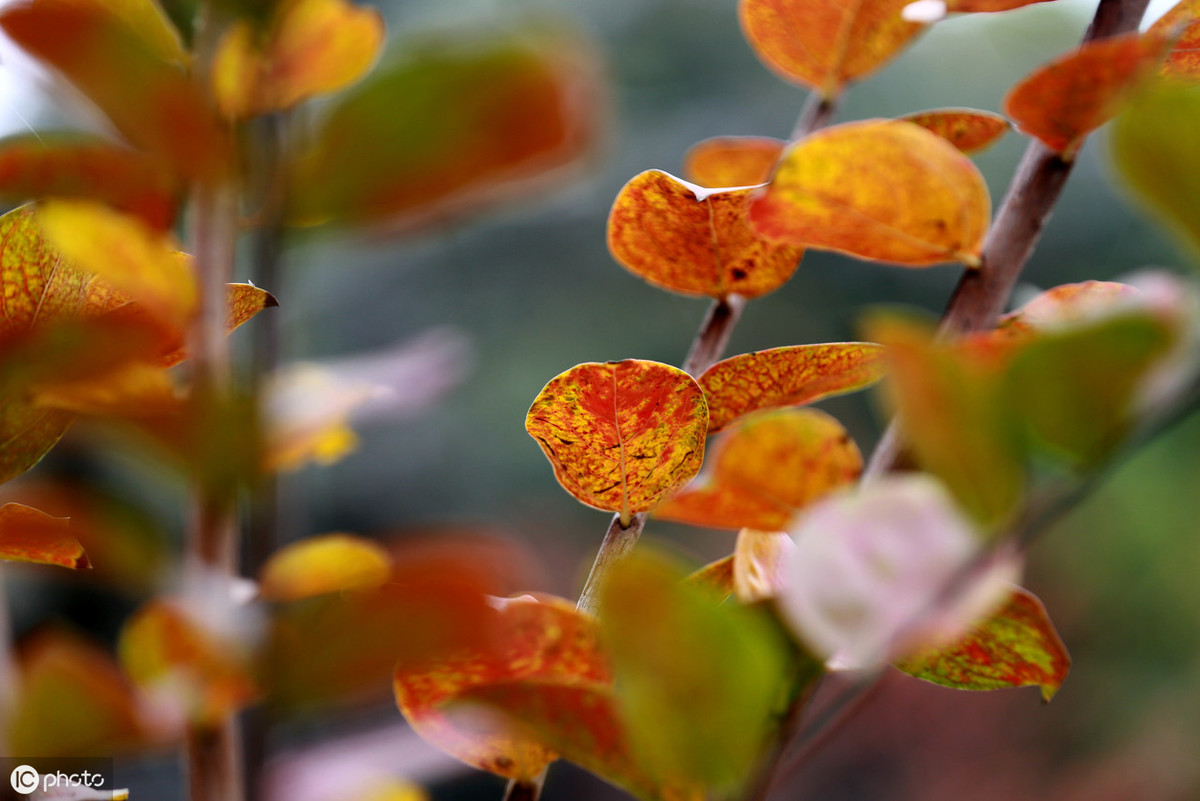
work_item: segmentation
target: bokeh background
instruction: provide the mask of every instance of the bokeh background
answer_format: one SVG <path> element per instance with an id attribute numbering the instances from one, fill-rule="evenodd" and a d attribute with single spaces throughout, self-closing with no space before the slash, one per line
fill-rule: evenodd
<path id="1" fill-rule="evenodd" d="M 707 304 L 647 286 L 613 262 L 604 245 L 608 205 L 624 182 L 648 167 L 678 172 L 684 150 L 704 137 L 733 134 L 787 136 L 806 97 L 761 67 L 738 31 L 735 0 L 398 0 L 381 4 L 396 52 L 406 36 L 448 28 L 476 29 L 551 18 L 579 27 L 594 41 L 611 83 L 606 137 L 583 168 L 538 197 L 398 240 L 352 232 L 305 234 L 288 239 L 276 296 L 286 360 L 339 359 L 420 340 L 437 356 L 439 368 L 403 374 L 415 396 L 452 376 L 452 388 L 421 408 L 361 421 L 359 448 L 339 463 L 285 475 L 280 492 L 284 540 L 337 530 L 392 538 L 448 530 L 487 531 L 523 544 L 541 566 L 539 590 L 575 596 L 609 516 L 581 506 L 559 489 L 540 450 L 522 429 L 527 406 L 546 381 L 576 363 L 637 357 L 679 364 Z M 1052 704 L 1042 707 L 1034 690 L 969 695 L 890 675 L 846 724 L 821 743 L 781 799 L 1041 799 L 1102 801 L 1200 799 L 1200 545 L 1200 422 L 1190 419 L 1122 466 L 1090 499 L 1046 533 L 1032 552 L 1027 584 L 1044 600 L 1075 660 L 1072 674 Z M 1030 70 L 1077 43 L 1095 3 L 1061 0 L 1008 13 L 950 20 L 936 26 L 878 76 L 852 88 L 838 114 L 839 121 L 957 105 L 997 111 L 1008 88 Z M 876 304 L 908 304 L 939 313 L 959 273 L 955 265 L 912 271 L 811 252 L 787 287 L 750 305 L 730 344 L 730 354 L 766 347 L 854 339 L 863 311 Z M 1150 264 L 1188 270 L 1185 254 L 1124 199 L 1108 163 L 1103 132 L 1088 144 L 1025 276 L 1022 293 L 1070 281 L 1114 277 Z M 283 723 L 271 735 L 274 776 L 299 788 L 279 796 L 300 801 L 330 764 L 383 764 L 431 788 L 436 799 L 499 797 L 501 782 L 458 766 L 410 735 L 385 696 L 379 704 Z M 132 508 L 131 514 L 178 548 L 183 490 L 148 463 L 97 433 L 78 428 L 29 478 L 86 480 Z M 17 634 L 57 620 L 109 641 L 141 596 L 32 567 L 11 569 L 10 590 Z M 8 131 L 81 124 L 6 50 L 0 116 Z M 118 773 L 139 801 L 182 800 L 177 764 L 168 756 L 121 760 Z M 646 537 L 668 543 L 698 563 L 729 553 L 733 535 L 650 522 Z M 869 393 L 824 402 L 868 452 L 882 426 L 877 397 Z M 997 205 L 1026 140 L 1014 132 L 977 159 Z M 546 800 L 621 798 L 607 786 L 565 765 L 553 768 Z M 247 248 L 236 278 L 256 276 Z M 238 336 L 239 357 L 248 360 L 249 333 Z"/>

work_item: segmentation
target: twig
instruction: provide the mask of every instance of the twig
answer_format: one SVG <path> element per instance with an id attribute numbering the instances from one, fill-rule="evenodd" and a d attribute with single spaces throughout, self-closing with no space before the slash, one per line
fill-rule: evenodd
<path id="1" fill-rule="evenodd" d="M 951 297 L 943 317 L 941 330 L 946 336 L 987 329 L 995 326 L 1048 220 L 1074 165 L 1074 160 L 1066 160 L 1035 139 L 1027 147 L 985 241 L 979 268 L 965 270 Z M 1101 0 L 1092 22 L 1083 38 L 1084 43 L 1136 30 L 1149 0 Z M 864 473 L 864 480 L 869 480 L 889 471 L 897 465 L 903 445 L 897 423 L 893 421 L 875 449 Z"/>
<path id="2" fill-rule="evenodd" d="M 800 139 L 807 135 L 828 125 L 836 111 L 837 101 L 835 97 L 828 97 L 814 90 L 810 95 L 794 126 L 790 139 L 795 140 Z"/>

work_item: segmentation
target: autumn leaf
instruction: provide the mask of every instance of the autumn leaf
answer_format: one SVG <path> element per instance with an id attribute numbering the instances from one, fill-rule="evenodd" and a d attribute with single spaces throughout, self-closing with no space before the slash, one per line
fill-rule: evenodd
<path id="1" fill-rule="evenodd" d="M 1003 334 L 1014 336 L 1028 336 L 1038 331 L 1093 322 L 1099 318 L 1111 314 L 1123 300 L 1133 300 L 1138 293 L 1137 288 L 1125 283 L 1095 280 L 1057 286 L 1040 293 L 1021 307 L 1002 317 L 997 329 Z"/>
<path id="2" fill-rule="evenodd" d="M 1115 122 L 1111 139 L 1112 155 L 1118 171 L 1134 197 L 1160 224 L 1164 223 L 1190 247 L 1193 255 L 1200 255 L 1200 152 L 1189 134 L 1200 109 L 1200 86 L 1164 84 L 1151 87 L 1135 96 Z"/>
<path id="3" fill-rule="evenodd" d="M 825 128 L 791 145 L 781 158 L 773 180 L 750 205 L 750 219 L 755 228 L 768 237 L 811 247 L 840 251 L 856 257 L 918 267 L 949 261 L 977 264 L 989 220 L 990 202 L 985 181 L 970 160 L 944 139 L 912 123 L 888 120 L 867 120 Z"/>
<path id="4" fill-rule="evenodd" d="M 749 604 L 777 597 L 787 582 L 789 561 L 796 544 L 785 531 L 764 531 L 745 528 L 738 532 L 733 559 L 733 587 L 739 602 Z"/>
<path id="5" fill-rule="evenodd" d="M 92 567 L 82 545 L 70 533 L 70 523 L 68 519 L 55 517 L 33 508 L 17 503 L 7 503 L 0 507 L 0 559 L 54 565 L 75 569 Z"/>
<path id="6" fill-rule="evenodd" d="M 1007 11 L 1043 2 L 1047 2 L 1051 0 L 947 0 L 945 5 L 948 12 L 965 13 L 985 13 Z"/>
<path id="7" fill-rule="evenodd" d="M 559 483 L 581 502 L 602 510 L 618 512 L 626 526 L 632 514 L 650 510 L 664 497 L 690 480 L 699 470 L 703 459 L 708 413 L 702 390 L 686 372 L 667 365 L 641 360 L 581 364 L 552 379 L 534 400 L 526 419 L 526 430 L 536 439 L 551 463 Z"/>
<path id="8" fill-rule="evenodd" d="M 6 7 L 0 15 L 0 25 L 13 41 L 36 59 L 57 70 L 97 105 L 132 143 L 166 159 L 181 176 L 192 178 L 209 178 L 228 170 L 228 143 L 198 86 L 189 75 L 179 38 L 158 5 L 150 0 L 131 0 L 115 3 L 104 0 L 28 0 Z"/>
<path id="9" fill-rule="evenodd" d="M 618 263 L 653 285 L 682 294 L 724 298 L 733 293 L 755 298 L 779 288 L 794 272 L 803 253 L 803 248 L 769 242 L 752 230 L 746 217 L 752 189 L 712 191 L 681 181 L 666 173 L 654 170 L 637 175 L 621 190 L 612 207 L 608 223 L 608 246 Z"/>
<path id="10" fill-rule="evenodd" d="M 705 187 L 737 187 L 758 185 L 767 182 L 770 178 L 777 160 L 787 145 L 786 141 L 767 137 L 747 136 L 715 137 L 701 141 L 688 150 L 684 158 L 683 170 L 686 180 Z"/>
<path id="11" fill-rule="evenodd" d="M 598 80 L 590 49 L 574 35 L 542 31 L 536 34 L 499 36 L 493 31 L 486 36 L 445 38 L 409 44 L 407 59 L 376 70 L 335 105 L 314 137 L 314 148 L 296 162 L 289 180 L 293 188 L 290 221 L 299 224 L 319 223 L 368 224 L 398 230 L 429 223 L 505 199 L 535 186 L 538 180 L 576 160 L 591 143 L 599 116 Z"/>
<path id="12" fill-rule="evenodd" d="M 11 752 L 33 757 L 65 757 L 108 756 L 146 745 L 153 736 L 143 721 L 138 699 L 132 687 L 112 658 L 98 647 L 74 635 L 51 630 L 35 635 L 20 647 L 18 657 L 20 689 L 7 724 L 7 745 Z"/>
<path id="13" fill-rule="evenodd" d="M 249 674 L 248 656 L 227 638 L 206 630 L 182 608 L 171 602 L 159 599 L 145 604 L 124 624 L 118 644 L 120 662 L 131 679 L 159 702 L 172 706 L 196 726 L 205 727 L 218 725 L 258 696 L 258 691 Z"/>
<path id="14" fill-rule="evenodd" d="M 652 513 L 659 518 L 715 528 L 784 530 L 798 511 L 829 492 L 855 481 L 862 469 L 861 453 L 836 419 L 813 408 L 770 412 L 754 415 L 723 435 L 716 445 L 711 472 L 657 506 Z"/>
<path id="15" fill-rule="evenodd" d="M 1152 74 L 1170 47 L 1171 37 L 1159 32 L 1149 32 L 1143 35 L 1129 34 L 1088 42 L 1075 51 L 1040 68 L 1015 86 L 1005 98 L 1004 111 L 1022 131 L 1041 140 L 1045 145 L 1068 159 L 1072 158 L 1086 136 L 1114 116 L 1137 86 Z"/>
<path id="16" fill-rule="evenodd" d="M 339 0 L 291 0 L 277 5 L 263 41 L 260 33 L 248 20 L 239 21 L 227 30 L 219 43 L 213 66 L 214 93 L 218 107 L 225 116 L 235 119 L 287 109 L 310 97 L 339 90 L 355 82 L 368 71 L 376 59 L 384 39 L 384 22 L 378 11 Z"/>
<path id="17" fill-rule="evenodd" d="M 162 231 L 169 229 L 174 220 L 181 190 L 163 165 L 145 154 L 112 144 L 100 138 L 73 134 L 42 133 L 13 136 L 0 141 L 0 195 L 17 202 L 44 198 L 50 196 L 101 200 L 119 210 L 136 216 L 152 228 Z"/>
<path id="18" fill-rule="evenodd" d="M 735 592 L 734 583 L 735 555 L 731 554 L 708 564 L 692 573 L 687 577 L 686 581 L 713 593 L 716 600 L 723 601 Z"/>
<path id="19" fill-rule="evenodd" d="M 612 660 L 619 713 L 628 730 L 633 750 L 644 769 L 669 784 L 699 784 L 713 794 L 736 794 L 759 757 L 785 701 L 792 673 L 791 656 L 783 637 L 760 609 L 718 603 L 708 589 L 682 581 L 687 573 L 673 561 L 640 548 L 613 565 L 600 591 L 599 616 L 603 643 Z"/>
<path id="20" fill-rule="evenodd" d="M 883 374 L 883 348 L 871 343 L 852 342 L 780 347 L 732 357 L 716 363 L 702 374 L 698 380 L 709 405 L 709 434 L 716 433 L 740 417 L 755 411 L 808 404 L 827 397 L 864 388 L 878 380 Z"/>
<path id="21" fill-rule="evenodd" d="M 1195 0 L 1181 0 L 1151 26 L 1147 33 L 1174 38 L 1174 43 L 1160 67 L 1160 74 L 1189 81 L 1200 79 L 1200 4 Z"/>
<path id="22" fill-rule="evenodd" d="M 1044 702 L 1049 702 L 1064 681 L 1070 667 L 1070 657 L 1039 599 L 1024 589 L 1014 587 L 1004 607 L 970 629 L 962 638 L 947 646 L 919 651 L 896 663 L 897 668 L 915 677 L 948 687 L 967 690 L 990 690 L 1011 687 L 1040 686 Z"/>
<path id="23" fill-rule="evenodd" d="M 259 581 L 261 597 L 268 600 L 289 601 L 342 590 L 377 587 L 387 581 L 392 572 L 392 560 L 387 551 L 375 542 L 360 537 L 337 533 L 308 538 L 284 547 L 272 555 L 261 571 Z"/>
<path id="24" fill-rule="evenodd" d="M 921 126 L 945 139 L 965 154 L 972 154 L 987 148 L 1011 129 L 1008 121 L 998 114 L 971 109 L 938 109 L 903 116 L 898 119 Z M 1039 0 L 1045 2 L 1050 0 Z"/>
<path id="25" fill-rule="evenodd" d="M 541 742 L 519 732 L 496 718 L 445 708 L 470 689 L 521 682 L 561 693 L 557 701 L 573 702 L 572 696 L 603 692 L 611 682 L 611 672 L 598 647 L 595 622 L 564 600 L 546 597 L 538 600 L 528 596 L 500 602 L 491 628 L 496 638 L 443 660 L 402 660 L 395 672 L 395 691 L 398 705 L 411 725 L 423 738 L 469 765 L 517 780 L 530 780 L 558 756 Z"/>
<path id="26" fill-rule="evenodd" d="M 900 14 L 910 0 L 866 0 L 845 4 L 806 2 L 802 0 L 739 0 L 739 15 L 743 32 L 759 59 L 783 79 L 807 86 L 828 98 L 839 94 L 847 82 L 864 77 L 883 65 L 921 31 L 924 26 L 903 20 Z"/>

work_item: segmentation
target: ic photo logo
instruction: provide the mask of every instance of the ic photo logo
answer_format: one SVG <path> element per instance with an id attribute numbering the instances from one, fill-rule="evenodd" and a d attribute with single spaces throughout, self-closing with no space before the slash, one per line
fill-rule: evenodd
<path id="1" fill-rule="evenodd" d="M 38 788 L 40 781 L 40 775 L 35 769 L 28 765 L 19 765 L 10 773 L 10 782 L 13 789 L 20 794 L 28 795 L 33 793 Z"/>

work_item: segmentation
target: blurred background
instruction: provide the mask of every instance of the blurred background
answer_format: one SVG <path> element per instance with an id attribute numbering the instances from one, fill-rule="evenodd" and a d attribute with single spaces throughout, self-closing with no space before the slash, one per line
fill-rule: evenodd
<path id="1" fill-rule="evenodd" d="M 528 405 L 547 380 L 577 363 L 638 357 L 680 364 L 708 302 L 665 294 L 624 271 L 606 252 L 604 221 L 621 184 L 649 167 L 678 173 L 685 149 L 708 136 L 741 134 L 786 137 L 806 97 L 762 68 L 739 33 L 734 0 L 406 0 L 381 4 L 395 53 L 407 35 L 552 17 L 579 28 L 596 43 L 611 85 L 606 137 L 582 169 L 538 197 L 399 239 L 344 232 L 303 233 L 287 239 L 277 295 L 285 361 L 339 359 L 416 342 L 399 380 L 421 402 L 357 423 L 360 445 L 341 462 L 285 474 L 280 488 L 284 541 L 336 530 L 390 538 L 449 531 L 485 532 L 521 543 L 540 565 L 538 590 L 574 597 L 607 524 L 609 515 L 581 506 L 558 487 L 537 445 L 522 429 Z M 1200 422 L 1193 418 L 1139 454 L 1034 546 L 1026 584 L 1044 600 L 1075 660 L 1072 674 L 1052 704 L 1042 707 L 1035 689 L 971 695 L 891 674 L 845 726 L 830 734 L 781 799 L 1045 799 L 1200 799 L 1200 440 Z M 1006 90 L 1033 68 L 1078 43 L 1095 4 L 1062 0 L 1007 13 L 952 19 L 934 27 L 880 74 L 851 89 L 836 119 L 846 120 L 959 105 L 998 112 Z M 730 344 L 729 354 L 774 346 L 855 339 L 863 310 L 875 304 L 908 304 L 939 313 L 959 275 L 955 265 L 913 271 L 810 252 L 788 286 L 750 305 Z M 1021 292 L 1089 278 L 1108 279 L 1150 264 L 1187 270 L 1184 253 L 1124 200 L 1108 165 L 1103 131 L 1089 143 L 1028 269 Z M 387 695 L 374 704 L 281 723 L 268 740 L 281 798 L 300 801 L 326 765 L 372 759 L 431 789 L 434 799 L 498 798 L 502 782 L 459 766 L 410 735 Z M 101 489 L 152 542 L 142 560 L 179 547 L 184 489 L 102 435 L 79 426 L 39 467 L 4 491 L 18 500 L 23 486 L 53 480 L 81 481 Z M 150 588 L 79 580 L 49 568 L 13 567 L 9 584 L 17 635 L 59 621 L 108 641 Z M 0 113 L 6 133 L 79 124 L 5 50 Z M 121 759 L 117 778 L 138 801 L 176 801 L 183 798 L 174 756 Z M 645 536 L 668 543 L 699 564 L 729 553 L 734 535 L 651 522 Z M 823 402 L 869 453 L 882 425 L 876 396 L 869 393 Z M 1013 132 L 977 159 L 997 206 L 1026 140 Z M 551 771 L 546 801 L 622 797 L 599 781 L 561 763 Z M 235 279 L 255 276 L 247 248 Z M 249 331 L 234 336 L 241 358 L 248 359 Z"/>

